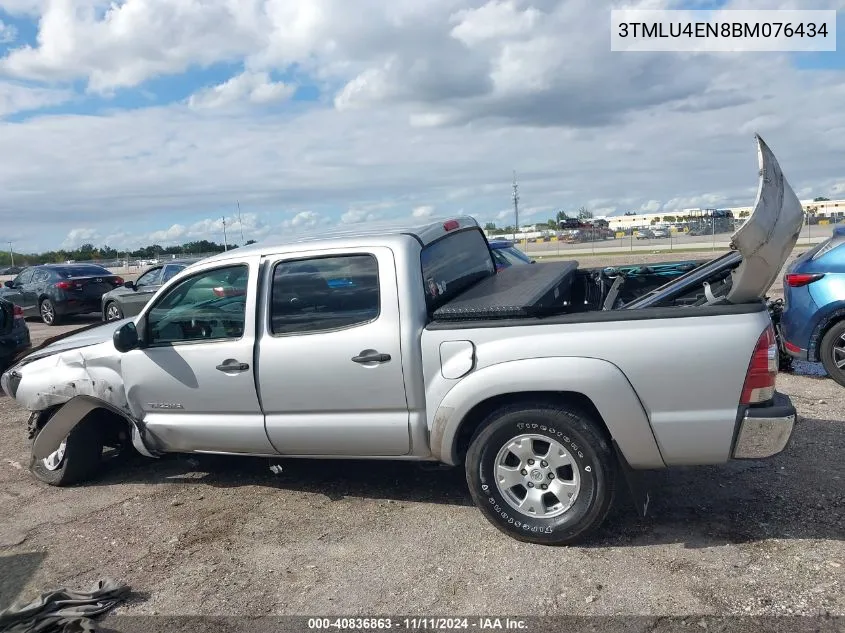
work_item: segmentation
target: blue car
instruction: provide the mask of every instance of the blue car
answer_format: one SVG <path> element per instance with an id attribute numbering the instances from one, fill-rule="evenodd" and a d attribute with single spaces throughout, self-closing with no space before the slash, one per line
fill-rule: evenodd
<path id="1" fill-rule="evenodd" d="M 832 237 L 801 255 L 789 268 L 784 278 L 784 306 L 779 325 L 782 347 L 791 357 L 814 362 L 821 362 L 830 377 L 845 387 L 845 226 L 835 227 Z"/>
<path id="2" fill-rule="evenodd" d="M 518 248 L 515 245 L 513 241 L 502 239 L 494 239 L 489 241 L 490 246 L 496 266 L 497 271 L 515 265 L 530 264 L 535 262 Z"/>

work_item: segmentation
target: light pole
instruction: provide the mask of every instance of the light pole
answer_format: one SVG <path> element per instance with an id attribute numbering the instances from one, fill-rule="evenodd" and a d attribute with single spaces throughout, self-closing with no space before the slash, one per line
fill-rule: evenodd
<path id="1" fill-rule="evenodd" d="M 224 251 L 228 251 L 226 232 L 226 223 L 225 216 L 223 216 L 222 219 L 223 227 L 224 247 Z"/>
<path id="2" fill-rule="evenodd" d="M 10 241 L 8 242 L 9 246 L 9 251 L 11 263 L 11 266 L 14 267 L 14 263 L 13 246 L 12 248 L 13 242 Z"/>

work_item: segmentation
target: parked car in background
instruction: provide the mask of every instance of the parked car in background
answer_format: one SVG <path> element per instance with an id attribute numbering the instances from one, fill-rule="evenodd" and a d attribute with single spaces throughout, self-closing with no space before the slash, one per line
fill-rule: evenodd
<path id="1" fill-rule="evenodd" d="M 44 323 L 51 326 L 58 324 L 65 316 L 95 312 L 100 310 L 100 300 L 103 294 L 123 284 L 123 279 L 103 267 L 92 264 L 50 264 L 27 267 L 13 280 L 5 282 L 0 292 L 0 296 L 9 300 L 23 309 L 24 316 L 40 316 Z"/>
<path id="2" fill-rule="evenodd" d="M 653 239 L 664 239 L 669 238 L 670 234 L 668 229 L 662 228 L 654 228 L 650 230 Z"/>
<path id="3" fill-rule="evenodd" d="M 0 371 L 4 371 L 18 354 L 30 348 L 31 344 L 30 333 L 24 317 L 22 308 L 5 299 L 0 299 Z"/>
<path id="4" fill-rule="evenodd" d="M 142 273 L 135 282 L 128 282 L 104 294 L 101 299 L 100 306 L 103 321 L 114 321 L 138 314 L 154 294 L 161 286 L 198 259 L 180 259 L 153 266 Z"/>
<path id="5" fill-rule="evenodd" d="M 510 240 L 499 239 L 489 240 L 489 243 L 495 263 L 497 271 L 515 265 L 530 264 L 535 262 L 522 251 Z"/>
<path id="6" fill-rule="evenodd" d="M 792 357 L 813 362 L 821 362 L 829 375 L 838 383 L 845 386 L 845 226 L 837 226 L 831 237 L 798 257 L 788 269 L 783 281 L 784 293 L 784 304 L 779 326 L 783 349 Z"/>
<path id="7" fill-rule="evenodd" d="M 11 266 L 0 270 L 0 275 L 16 275 L 20 273 L 24 268 L 17 266 Z"/>

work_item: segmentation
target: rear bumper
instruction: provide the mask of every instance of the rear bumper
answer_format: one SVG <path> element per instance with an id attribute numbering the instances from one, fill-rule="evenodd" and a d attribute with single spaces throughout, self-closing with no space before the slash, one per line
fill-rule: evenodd
<path id="1" fill-rule="evenodd" d="M 85 314 L 101 311 L 101 304 L 99 299 L 67 299 L 59 302 L 54 302 L 54 308 L 57 314 L 64 316 L 68 316 L 78 314 Z"/>
<path id="2" fill-rule="evenodd" d="M 783 329 L 780 325 L 776 326 L 778 336 L 780 349 L 785 353 L 794 358 L 802 360 L 808 360 L 808 350 L 799 347 L 787 339 L 784 334 Z"/>
<path id="3" fill-rule="evenodd" d="M 761 407 L 750 407 L 745 410 L 740 419 L 737 436 L 732 455 L 733 459 L 761 459 L 773 456 L 783 451 L 788 444 L 797 420 L 797 413 L 788 396 L 777 392 L 769 405 Z"/>

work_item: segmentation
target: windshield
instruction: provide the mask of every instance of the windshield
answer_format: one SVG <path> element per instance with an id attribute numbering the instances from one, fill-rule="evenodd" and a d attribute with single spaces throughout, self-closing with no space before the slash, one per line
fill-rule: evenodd
<path id="1" fill-rule="evenodd" d="M 480 229 L 472 228 L 453 233 L 426 246 L 421 253 L 421 269 L 428 311 L 433 311 L 459 294 L 481 279 L 495 274 L 495 265 L 486 239 Z"/>
<path id="2" fill-rule="evenodd" d="M 496 249 L 498 253 L 504 257 L 510 264 L 518 264 L 531 263 L 531 260 L 528 256 L 518 249 L 514 247 L 508 247 L 510 248 Z"/>

